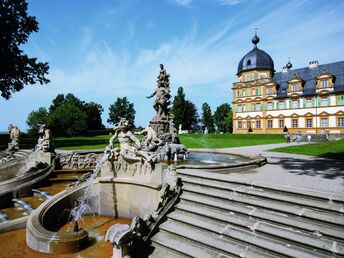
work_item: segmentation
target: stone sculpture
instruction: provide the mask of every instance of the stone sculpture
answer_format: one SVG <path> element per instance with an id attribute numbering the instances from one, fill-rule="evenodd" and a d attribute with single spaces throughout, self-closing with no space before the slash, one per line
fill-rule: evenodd
<path id="1" fill-rule="evenodd" d="M 156 99 L 153 105 L 153 107 L 156 111 L 157 113 L 155 117 L 155 120 L 161 120 L 159 119 L 167 120 L 169 111 L 168 106 L 170 105 L 170 101 L 171 95 L 170 96 L 169 78 L 170 76 L 166 71 L 163 64 L 160 64 L 160 72 L 157 78 L 157 86 L 156 90 L 150 95 L 146 98 L 151 98 L 156 95 Z"/>
<path id="2" fill-rule="evenodd" d="M 145 134 L 145 136 L 143 141 L 141 144 L 141 148 L 147 151 L 155 151 L 157 148 L 163 144 L 163 141 L 159 139 L 155 130 L 150 126 L 147 127 L 136 134 Z"/>
<path id="3" fill-rule="evenodd" d="M 118 152 L 123 158 L 123 159 L 129 162 L 145 162 L 154 163 L 154 155 L 143 150 L 141 150 L 141 143 L 137 138 L 129 129 L 129 122 L 123 117 L 118 124 L 114 129 L 114 135 L 111 137 L 107 151 L 111 150 L 112 154 L 112 159 L 118 156 Z M 120 145 L 120 151 L 114 147 L 114 142 L 116 139 Z"/>
<path id="4" fill-rule="evenodd" d="M 19 145 L 20 131 L 17 126 L 11 124 L 8 126 L 8 130 L 10 137 L 10 141 L 8 145 L 8 147 L 5 152 L 7 154 L 12 154 L 17 151 L 19 150 Z"/>
<path id="5" fill-rule="evenodd" d="M 40 124 L 40 127 L 38 132 L 39 136 L 37 146 L 36 144 L 36 148 L 41 150 L 44 152 L 49 152 L 53 150 L 52 138 L 52 134 L 50 130 L 47 128 L 45 124 Z"/>

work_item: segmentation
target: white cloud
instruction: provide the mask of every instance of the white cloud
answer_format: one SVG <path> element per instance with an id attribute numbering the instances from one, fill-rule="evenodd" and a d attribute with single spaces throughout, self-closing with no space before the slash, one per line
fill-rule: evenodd
<path id="1" fill-rule="evenodd" d="M 187 6 L 193 1 L 191 0 L 169 0 L 167 1 L 181 6 Z"/>
<path id="2" fill-rule="evenodd" d="M 247 1 L 245 0 L 219 0 L 217 1 L 221 4 L 219 5 L 236 5 Z"/>

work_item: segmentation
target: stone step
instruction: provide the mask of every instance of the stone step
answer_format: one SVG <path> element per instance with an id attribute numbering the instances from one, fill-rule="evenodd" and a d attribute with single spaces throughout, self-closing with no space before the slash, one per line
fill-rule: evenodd
<path id="1" fill-rule="evenodd" d="M 264 182 L 256 182 L 240 180 L 240 181 L 236 180 L 232 180 L 228 179 L 228 175 L 224 175 L 216 173 L 197 170 L 197 171 L 189 169 L 178 169 L 177 172 L 180 177 L 184 176 L 182 175 L 205 179 L 209 179 L 221 182 L 227 182 L 239 185 L 248 186 L 255 186 L 261 188 L 278 191 L 281 192 L 294 194 L 307 196 L 313 198 L 317 198 L 332 202 L 338 202 L 344 204 L 344 194 L 340 194 L 328 192 L 322 192 L 309 189 L 302 188 L 290 186 L 273 184 Z"/>
<path id="2" fill-rule="evenodd" d="M 176 221 L 179 223 L 184 223 L 190 226 L 200 229 L 206 230 L 215 233 L 217 237 L 228 237 L 228 240 L 234 239 L 242 242 L 245 244 L 249 244 L 265 249 L 268 253 L 268 251 L 297 258 L 301 257 L 305 258 L 322 257 L 333 257 L 333 254 L 325 254 L 318 250 L 303 247 L 303 246 L 287 241 L 282 241 L 278 239 L 258 233 L 254 231 L 245 230 L 227 223 L 211 220 L 203 216 L 198 215 L 180 211 L 175 211 L 168 216 L 168 218 Z"/>
<path id="3" fill-rule="evenodd" d="M 323 235 L 329 236 L 340 239 L 344 240 L 344 231 L 342 227 L 338 227 L 334 225 L 318 221 L 316 221 L 295 215 L 289 214 L 284 214 L 283 211 L 281 212 L 272 211 L 268 209 L 259 208 L 229 200 L 218 199 L 218 198 L 190 192 L 183 192 L 181 196 L 181 202 L 195 203 L 207 206 L 210 208 L 215 208 L 220 209 L 228 213 L 228 217 L 234 214 L 243 214 L 250 217 L 281 224 L 297 228 L 306 230 L 310 232 L 319 232 Z"/>
<path id="4" fill-rule="evenodd" d="M 309 218 L 329 223 L 335 224 L 340 226 L 344 226 L 344 214 L 330 211 L 319 210 L 314 208 L 306 208 L 302 206 L 293 204 L 288 204 L 276 201 L 264 199 L 249 195 L 237 193 L 225 190 L 219 189 L 215 189 L 212 187 L 203 186 L 191 184 L 184 182 L 183 185 L 183 192 L 192 192 L 214 197 L 222 199 L 229 200 L 246 204 L 260 207 L 285 213 L 294 214 L 302 217 Z"/>
<path id="5" fill-rule="evenodd" d="M 180 236 L 170 233 L 166 231 L 161 231 L 152 238 L 153 247 L 160 247 L 160 249 L 154 251 L 150 257 L 183 257 L 187 256 L 190 257 L 198 257 L 207 258 L 218 257 L 219 253 L 218 251 L 211 248 L 195 242 Z M 224 255 L 223 257 L 234 257 L 232 256 Z"/>
<path id="6" fill-rule="evenodd" d="M 151 258 L 159 258 L 164 257 L 175 258 L 179 258 L 188 257 L 188 256 L 180 254 L 173 250 L 167 247 L 161 245 L 157 243 L 154 243 L 150 246 L 153 247 L 153 253 L 148 256 Z"/>
<path id="7" fill-rule="evenodd" d="M 170 219 L 160 225 L 160 230 L 165 231 L 196 242 L 218 250 L 217 251 L 218 254 L 222 253 L 226 255 L 231 255 L 243 257 L 261 258 L 274 257 L 280 257 L 276 254 L 259 248 L 254 247 L 250 244 L 239 241 L 225 237 L 222 235 L 218 234 L 190 225 L 174 220 Z M 210 226 L 213 227 L 213 225 Z"/>
<path id="8" fill-rule="evenodd" d="M 214 180 L 182 175 L 181 177 L 183 182 L 186 182 L 191 184 L 202 185 L 235 192 L 242 193 L 279 201 L 301 205 L 314 208 L 321 209 L 329 210 L 337 212 L 344 213 L 344 205 L 341 203 L 337 203 L 331 202 L 327 200 L 301 195 L 294 193 L 289 193 L 268 189 L 260 188 L 252 186 L 243 185 L 232 183 Z"/>
<path id="9" fill-rule="evenodd" d="M 344 254 L 344 246 L 343 242 L 325 237 L 318 232 L 314 233 L 283 225 L 253 218 L 241 214 L 237 214 L 208 206 L 198 204 L 184 201 L 181 201 L 176 207 L 177 211 L 187 212 L 203 216 L 209 219 L 213 219 L 241 227 L 256 232 L 262 233 L 287 240 L 288 241 L 293 241 L 303 245 L 307 245 L 313 248 L 318 248 L 330 252 L 334 252 L 340 254 Z M 170 215 L 174 216 L 175 212 Z"/>

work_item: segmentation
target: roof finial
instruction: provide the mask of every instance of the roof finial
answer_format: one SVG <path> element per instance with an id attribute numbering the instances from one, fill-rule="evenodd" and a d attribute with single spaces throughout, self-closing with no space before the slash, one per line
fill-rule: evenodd
<path id="1" fill-rule="evenodd" d="M 258 43 L 259 43 L 260 39 L 257 35 L 257 27 L 255 27 L 255 35 L 252 39 L 252 42 L 255 46 L 256 48 Z"/>
<path id="2" fill-rule="evenodd" d="M 292 63 L 290 61 L 290 57 L 288 57 L 288 63 L 286 65 L 287 68 L 290 69 L 292 68 Z"/>

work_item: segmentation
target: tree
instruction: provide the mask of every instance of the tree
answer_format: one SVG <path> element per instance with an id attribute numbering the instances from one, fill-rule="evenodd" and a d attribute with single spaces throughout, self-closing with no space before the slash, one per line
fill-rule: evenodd
<path id="1" fill-rule="evenodd" d="M 215 131 L 214 128 L 214 122 L 212 114 L 211 109 L 208 103 L 203 103 L 202 108 L 202 120 L 201 118 L 204 127 L 208 128 L 208 131 L 212 133 Z"/>
<path id="2" fill-rule="evenodd" d="M 187 129 L 185 116 L 186 110 L 186 104 L 185 95 L 183 87 L 179 87 L 177 91 L 177 95 L 174 98 L 171 111 L 174 117 L 174 123 L 177 128 L 180 126 L 178 125 L 182 125 L 182 128 Z"/>
<path id="3" fill-rule="evenodd" d="M 17 92 L 23 89 L 24 85 L 34 84 L 36 83 L 45 84 L 50 81 L 44 76 L 48 73 L 49 68 L 48 63 L 37 62 L 37 58 L 29 58 L 19 47 L 19 46 L 26 43 L 30 34 L 38 31 L 38 23 L 34 16 L 29 16 L 27 12 L 27 7 L 28 5 L 25 0 L 2 0 L 0 3 L 0 55 L 1 59 L 0 66 L 0 86 L 1 96 L 6 99 L 9 99 L 13 93 Z"/>
<path id="4" fill-rule="evenodd" d="M 187 100 L 186 99 L 185 105 L 184 124 L 184 129 L 189 130 L 197 130 L 198 124 L 198 114 L 196 106 L 191 102 Z"/>
<path id="5" fill-rule="evenodd" d="M 134 128 L 135 113 L 134 104 L 129 102 L 126 97 L 120 98 L 118 97 L 114 104 L 111 104 L 109 108 L 109 119 L 106 121 L 111 124 L 117 124 L 120 120 L 121 118 L 125 118 L 127 119 L 129 123 L 129 127 Z"/>
<path id="6" fill-rule="evenodd" d="M 41 107 L 36 111 L 34 111 L 30 112 L 26 121 L 27 124 L 29 128 L 28 133 L 33 136 L 37 136 L 39 128 L 39 125 L 37 124 L 43 123 L 47 123 L 48 116 L 49 114 L 46 108 L 42 107 Z"/>
<path id="7" fill-rule="evenodd" d="M 226 103 L 224 103 L 217 107 L 217 108 L 214 114 L 214 121 L 216 125 L 218 131 L 223 132 L 228 132 L 232 131 L 232 122 L 230 116 L 231 108 L 230 104 Z"/>
<path id="8" fill-rule="evenodd" d="M 67 103 L 64 103 L 52 111 L 49 115 L 47 121 L 48 126 L 52 131 L 54 135 L 59 135 L 74 136 L 79 135 L 87 130 L 87 115 L 85 111 L 81 109 L 73 103 Z"/>
<path id="9" fill-rule="evenodd" d="M 89 102 L 84 105 L 84 108 L 87 115 L 87 129 L 90 130 L 98 130 L 103 129 L 105 128 L 103 124 L 102 123 L 101 114 L 102 114 L 104 110 L 102 106 L 99 104 L 93 102 Z"/>

